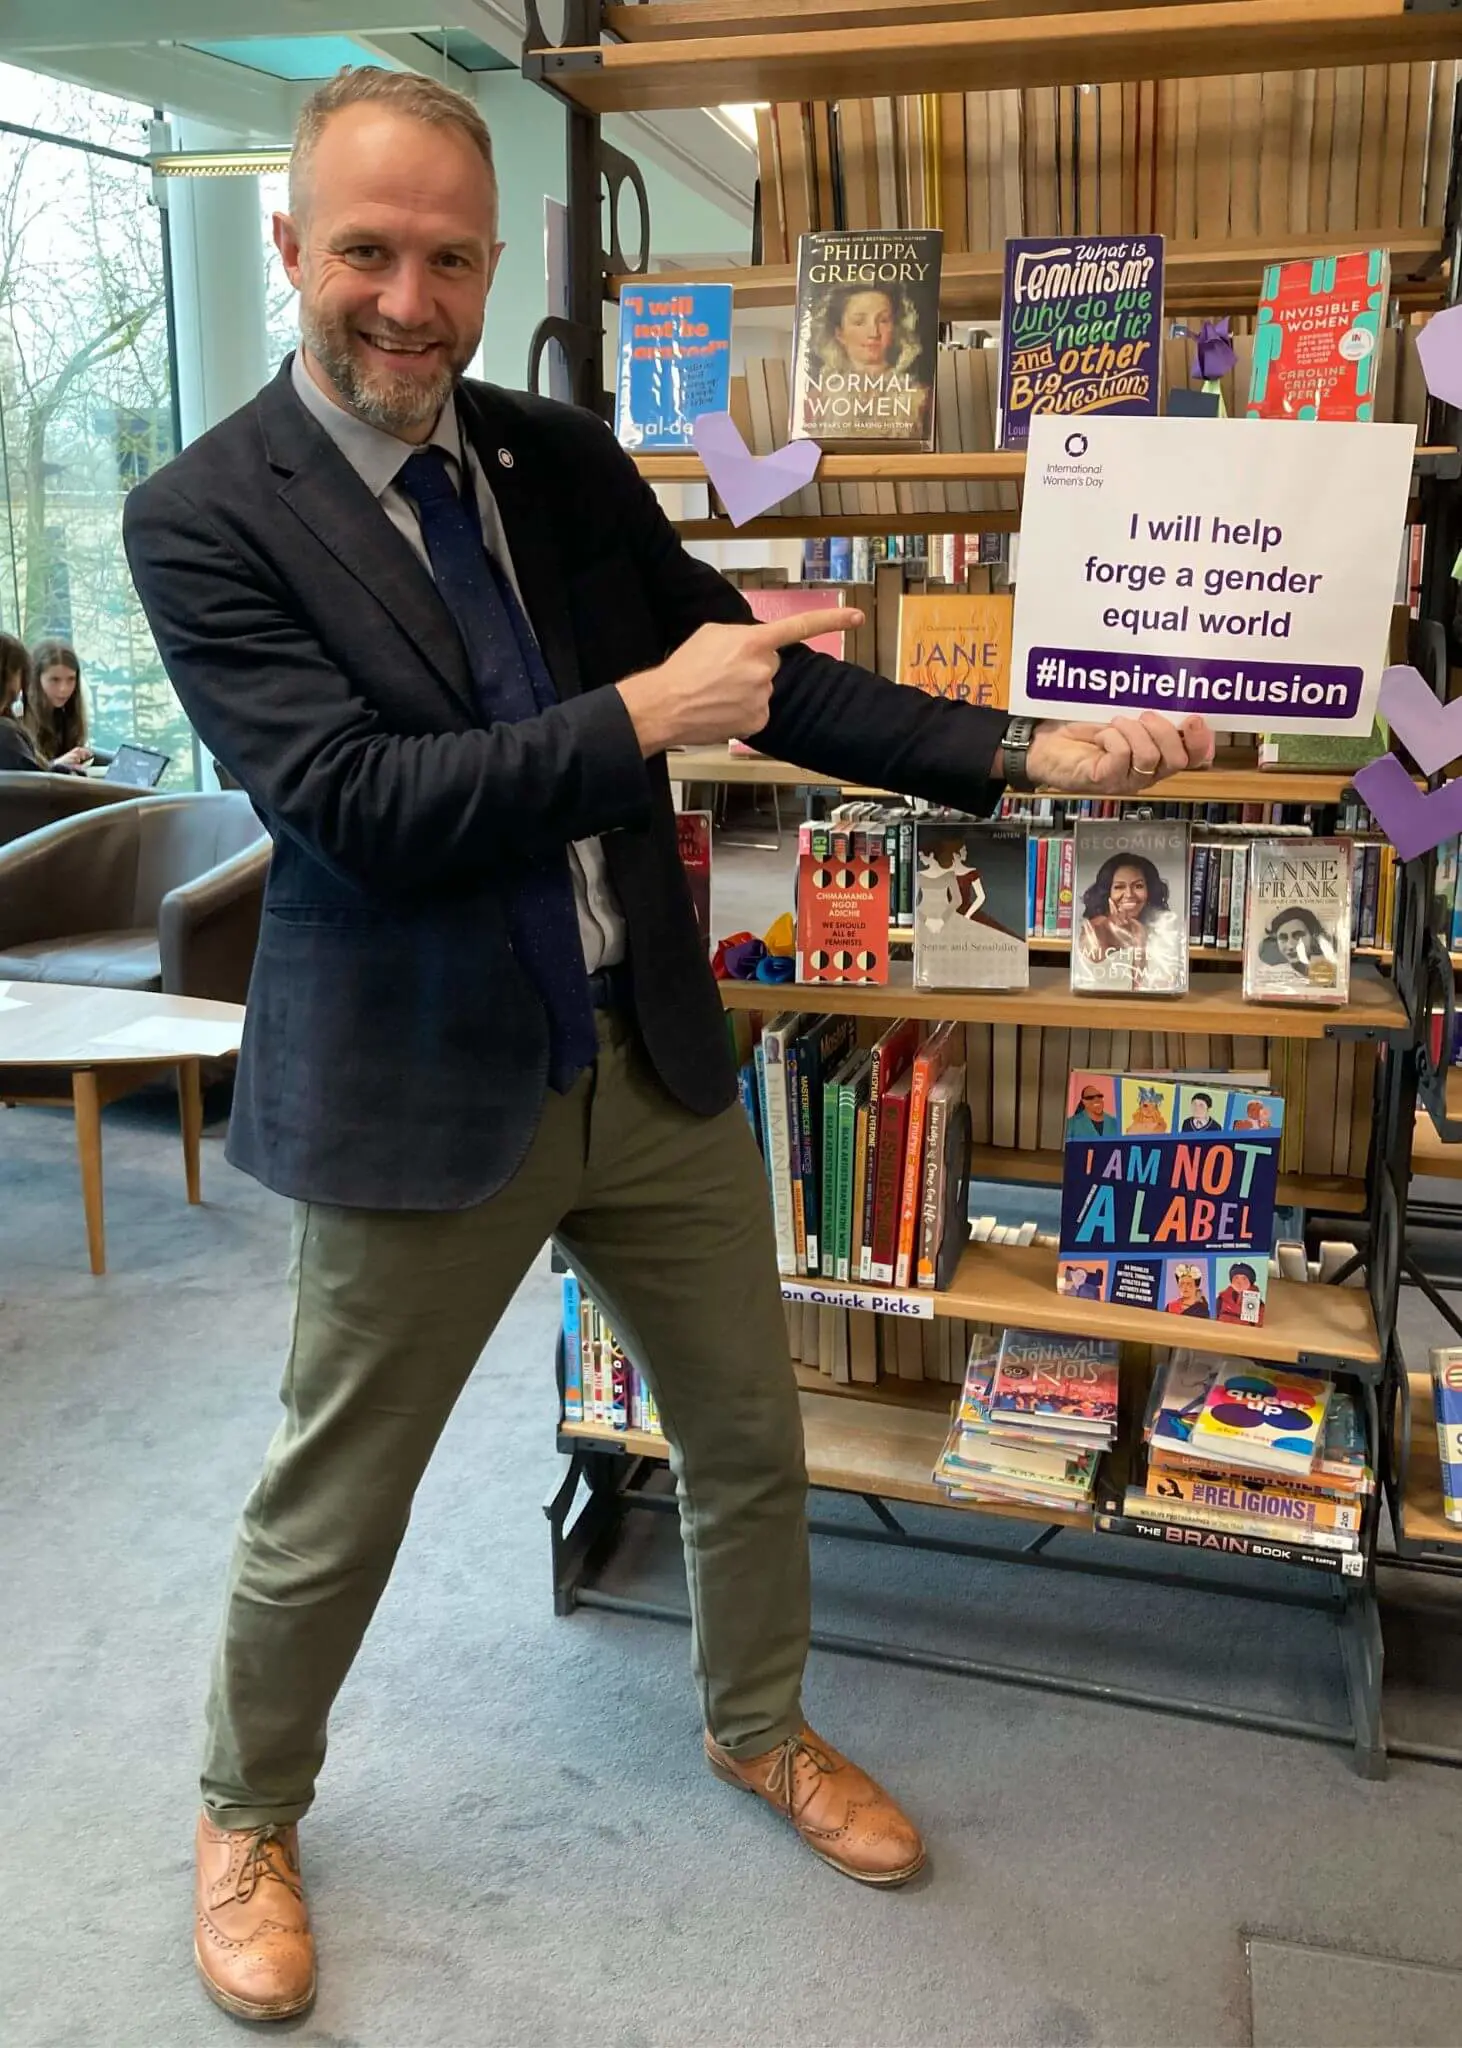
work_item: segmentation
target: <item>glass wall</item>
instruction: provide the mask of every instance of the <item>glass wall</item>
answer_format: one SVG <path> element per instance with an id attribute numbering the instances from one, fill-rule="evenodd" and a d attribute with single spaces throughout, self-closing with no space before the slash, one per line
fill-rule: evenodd
<path id="1" fill-rule="evenodd" d="M 121 510 L 127 492 L 171 456 L 175 444 L 162 217 L 151 201 L 147 108 L 0 65 L 0 97 L 7 119 L 44 135 L 0 132 L 0 626 L 28 642 L 58 636 L 77 648 L 97 746 L 110 750 L 129 738 L 172 754 L 165 787 L 190 788 L 195 780 L 194 738 L 165 675 L 132 586 L 121 543 Z"/>

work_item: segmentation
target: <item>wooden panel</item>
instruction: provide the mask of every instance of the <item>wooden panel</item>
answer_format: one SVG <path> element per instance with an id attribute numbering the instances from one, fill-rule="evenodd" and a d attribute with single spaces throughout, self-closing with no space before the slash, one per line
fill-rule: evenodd
<path id="1" fill-rule="evenodd" d="M 709 37 L 901 26 L 914 14 L 924 22 L 1014 19 L 1072 11 L 1072 0 L 924 0 L 912 11 L 908 0 L 818 0 L 811 6 L 800 0 L 653 0 L 653 4 L 608 4 L 601 9 L 604 28 L 609 35 L 628 42 L 671 41 Z M 1131 8 L 1132 0 L 1080 0 L 1084 10 Z M 1151 0 L 1151 4 L 1175 4 L 1175 0 Z"/>

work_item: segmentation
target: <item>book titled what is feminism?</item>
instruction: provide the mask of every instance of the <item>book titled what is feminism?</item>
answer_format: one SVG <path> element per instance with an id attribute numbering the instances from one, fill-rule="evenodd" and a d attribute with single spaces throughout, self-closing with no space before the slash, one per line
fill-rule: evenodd
<path id="1" fill-rule="evenodd" d="M 1020 238 L 1006 241 L 1001 341 L 1002 448 L 1024 449 L 1032 417 L 1038 414 L 1155 415 L 1158 410 L 1162 312 L 1163 240 L 1157 235 Z"/>
<path id="2" fill-rule="evenodd" d="M 896 232 L 820 232 L 799 237 L 789 436 L 829 445 L 886 445 L 926 451 L 933 447 L 942 233 L 936 229 Z"/>

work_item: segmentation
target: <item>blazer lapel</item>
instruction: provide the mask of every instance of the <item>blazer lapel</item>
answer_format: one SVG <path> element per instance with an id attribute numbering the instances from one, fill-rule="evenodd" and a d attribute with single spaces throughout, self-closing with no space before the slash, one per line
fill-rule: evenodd
<path id="1" fill-rule="evenodd" d="M 260 395 L 259 405 L 271 464 L 283 472 L 279 497 L 377 602 L 385 607 L 472 722 L 480 720 L 474 689 L 462 639 L 426 568 L 354 469 L 303 407 L 290 386 L 287 366 Z"/>
<path id="2" fill-rule="evenodd" d="M 491 390 L 463 385 L 458 390 L 459 417 L 499 509 L 514 571 L 532 626 L 560 698 L 580 694 L 582 681 L 568 615 L 567 595 L 553 542 L 543 490 L 546 480 L 537 472 L 537 454 L 526 421 L 493 405 Z"/>

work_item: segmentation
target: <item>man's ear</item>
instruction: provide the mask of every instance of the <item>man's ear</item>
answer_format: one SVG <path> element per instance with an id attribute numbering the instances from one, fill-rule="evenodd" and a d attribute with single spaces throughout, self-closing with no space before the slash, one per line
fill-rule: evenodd
<path id="1" fill-rule="evenodd" d="M 272 238 L 290 282 L 298 289 L 302 268 L 302 237 L 292 216 L 283 212 L 275 212 L 272 216 Z"/>
<path id="2" fill-rule="evenodd" d="M 505 249 L 505 243 L 497 242 L 492 245 L 488 257 L 486 290 L 490 291 L 497 269 L 499 261 Z"/>

